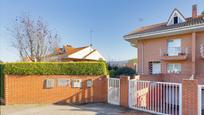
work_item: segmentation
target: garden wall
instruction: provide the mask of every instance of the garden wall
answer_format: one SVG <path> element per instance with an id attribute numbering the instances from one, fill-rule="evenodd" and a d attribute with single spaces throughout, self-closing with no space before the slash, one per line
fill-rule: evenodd
<path id="1" fill-rule="evenodd" d="M 75 103 L 82 104 L 80 103 L 100 102 L 106 102 L 107 98 L 107 80 L 106 76 L 102 75 L 97 76 L 85 75 L 5 75 L 5 103 L 6 105 L 11 104 L 48 104 L 52 103 L 57 104 Z M 72 86 L 72 80 L 78 80 L 82 80 L 82 84 L 81 88 L 76 88 Z M 55 85 L 51 88 L 47 88 L 46 86 L 46 82 L 47 78 L 49 80 L 53 80 Z M 62 80 L 66 80 L 70 81 L 70 83 L 66 85 L 63 82 L 59 83 L 60 78 Z M 89 81 L 88 85 L 91 85 L 91 80 L 93 84 L 89 88 L 87 85 L 87 81 Z"/>

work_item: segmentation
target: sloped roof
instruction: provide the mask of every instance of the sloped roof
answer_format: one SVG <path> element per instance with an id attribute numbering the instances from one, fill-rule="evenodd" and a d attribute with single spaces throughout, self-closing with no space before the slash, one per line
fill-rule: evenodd
<path id="1" fill-rule="evenodd" d="M 55 49 L 55 53 L 58 55 L 65 54 L 70 55 L 75 53 L 88 47 L 90 46 L 87 46 L 75 48 L 69 45 L 64 45 L 64 47 L 62 48 L 57 48 Z"/>
<path id="2" fill-rule="evenodd" d="M 77 48 L 75 48 L 69 45 L 64 45 L 62 49 L 61 47 L 61 50 L 57 52 L 60 52 L 54 56 L 64 56 L 61 58 L 65 59 L 69 60 L 67 59 L 75 60 L 73 59 L 80 60 L 78 59 L 84 60 L 82 59 L 87 60 L 97 60 L 95 59 L 91 59 L 93 58 L 88 59 L 86 58 L 92 55 L 94 55 L 95 52 L 97 52 L 101 55 L 97 55 L 94 57 L 98 57 L 98 56 L 105 60 L 103 56 L 95 49 L 94 49 L 90 46 L 81 47 Z"/>
<path id="3" fill-rule="evenodd" d="M 70 55 L 75 53 L 88 47 L 90 46 L 86 46 L 77 48 L 71 47 L 65 47 L 67 46 L 64 47 L 65 49 L 66 54 Z"/>
<path id="4" fill-rule="evenodd" d="M 182 27 L 195 25 L 200 24 L 204 24 L 204 15 L 201 15 L 196 18 L 191 18 L 193 17 L 186 18 L 186 21 L 181 23 L 171 25 L 167 26 L 167 22 L 156 24 L 148 26 L 145 26 L 137 29 L 131 32 L 126 35 L 125 34 L 125 38 L 127 36 L 138 34 L 141 34 L 150 32 L 154 32 L 162 30 L 172 29 Z"/>

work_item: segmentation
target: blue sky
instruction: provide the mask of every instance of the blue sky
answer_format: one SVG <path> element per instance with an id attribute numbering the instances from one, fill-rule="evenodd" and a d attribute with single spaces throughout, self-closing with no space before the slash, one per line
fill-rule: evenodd
<path id="1" fill-rule="evenodd" d="M 60 35 L 62 39 L 60 43 L 61 47 L 64 44 L 70 44 L 76 47 L 84 46 L 89 44 L 90 39 L 90 30 L 93 30 L 93 47 L 100 51 L 103 56 L 108 60 L 124 60 L 132 58 L 137 57 L 136 52 L 137 54 L 136 48 L 134 48 L 127 42 L 123 39 L 123 35 L 139 27 L 151 24 L 167 21 L 170 14 L 174 8 L 178 8 L 182 12 L 184 16 L 188 17 L 191 16 L 191 8 L 193 4 L 198 4 L 198 14 L 204 9 L 204 1 L 202 0 L 145 0 L 0 0 L 0 60 L 9 61 L 9 62 L 18 60 L 19 58 L 17 50 L 11 46 L 12 37 L 6 29 L 11 26 L 12 21 L 14 21 L 16 17 L 28 13 L 33 17 L 36 18 L 40 16 L 51 28 L 56 30 Z"/>

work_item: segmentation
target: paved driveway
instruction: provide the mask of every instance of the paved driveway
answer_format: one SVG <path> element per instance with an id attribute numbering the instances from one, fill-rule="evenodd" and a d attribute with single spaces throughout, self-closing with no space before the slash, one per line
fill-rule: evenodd
<path id="1" fill-rule="evenodd" d="M 122 108 L 120 107 L 107 104 L 98 103 L 96 104 L 87 104 L 78 106 L 76 105 L 19 105 L 5 106 L 1 106 L 1 115 L 150 115 L 150 114 L 138 111 L 127 109 Z"/>

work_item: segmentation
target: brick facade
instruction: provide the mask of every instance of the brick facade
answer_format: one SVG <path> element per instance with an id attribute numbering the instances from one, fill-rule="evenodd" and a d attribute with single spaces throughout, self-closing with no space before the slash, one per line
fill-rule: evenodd
<path id="1" fill-rule="evenodd" d="M 24 75 L 23 76 L 17 75 L 5 75 L 5 104 L 45 104 L 56 103 L 54 104 L 63 103 L 78 103 L 99 102 L 106 102 L 107 98 L 107 78 L 103 76 L 81 76 L 59 75 L 28 75 L 30 76 Z M 62 78 L 69 79 L 81 79 L 82 81 L 82 88 L 73 88 L 70 86 L 58 86 L 57 81 L 57 80 Z M 45 86 L 44 81 L 47 79 L 53 79 L 55 82 L 54 87 L 48 89 L 43 87 Z M 90 78 L 93 82 L 93 84 L 91 88 L 87 88 L 86 85 L 86 80 L 90 80 Z"/>
<path id="2" fill-rule="evenodd" d="M 182 85 L 182 114 L 185 115 L 198 115 L 198 81 L 196 80 L 183 80 Z"/>
<path id="3" fill-rule="evenodd" d="M 129 93 L 129 81 L 130 77 L 125 76 L 121 76 L 120 79 L 120 106 L 127 107 L 128 107 L 128 103 Z"/>
<path id="4" fill-rule="evenodd" d="M 149 68 L 149 62 L 161 62 L 161 76 L 165 77 L 163 81 L 170 82 L 182 82 L 182 79 L 189 79 L 193 74 L 195 79 L 201 79 L 201 75 L 204 79 L 204 71 L 201 69 L 204 68 L 204 60 L 201 56 L 201 52 L 200 47 L 204 42 L 204 32 L 192 32 L 194 33 L 189 33 L 185 34 L 168 36 L 155 39 L 150 39 L 138 40 L 137 44 L 138 50 L 138 74 L 144 77 L 146 76 L 149 78 L 141 78 L 144 79 L 151 79 L 151 78 L 147 76 L 151 76 Z M 187 59 L 183 60 L 179 60 L 179 55 L 178 57 L 174 57 L 168 56 L 176 59 L 174 60 L 163 60 L 160 53 L 161 51 L 165 51 L 167 48 L 167 41 L 171 39 L 181 39 L 181 48 L 188 48 L 188 50 Z M 177 74 L 168 74 L 167 71 L 167 65 L 170 63 L 180 63 L 181 65 L 181 73 Z M 204 82 L 200 82 L 198 83 L 204 84 Z M 172 79 L 173 76 L 177 76 Z"/>

